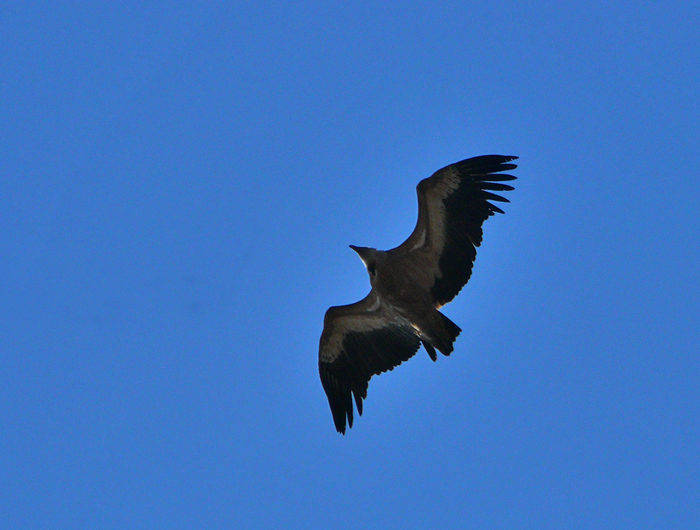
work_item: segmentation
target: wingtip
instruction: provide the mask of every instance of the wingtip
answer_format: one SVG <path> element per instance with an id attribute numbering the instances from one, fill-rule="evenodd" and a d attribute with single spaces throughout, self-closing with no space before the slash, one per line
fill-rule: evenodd
<path id="1" fill-rule="evenodd" d="M 334 416 L 334 424 L 336 429 L 340 434 L 345 435 L 346 429 L 346 419 L 344 415 L 342 419 Z M 352 425 L 352 423 L 350 423 L 350 428 Z"/>
<path id="2" fill-rule="evenodd" d="M 494 155 L 500 159 L 498 163 L 498 168 L 493 171 L 497 173 L 504 171 L 508 171 L 517 168 L 517 164 L 509 163 L 519 159 L 519 156 L 509 155 Z"/>

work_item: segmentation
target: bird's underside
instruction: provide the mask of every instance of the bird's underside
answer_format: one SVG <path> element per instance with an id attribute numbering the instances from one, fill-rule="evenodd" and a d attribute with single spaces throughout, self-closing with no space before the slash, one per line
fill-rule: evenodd
<path id="1" fill-rule="evenodd" d="M 360 256 L 368 271 L 372 289 L 364 299 L 354 304 L 332 307 L 326 312 L 319 350 L 319 372 L 331 409 L 336 429 L 342 433 L 353 424 L 353 398 L 361 415 L 370 377 L 392 369 L 414 355 L 422 343 L 432 360 L 437 360 L 436 350 L 447 356 L 453 351 L 453 344 L 461 329 L 437 309 L 453 299 L 470 278 L 477 247 L 482 243 L 482 224 L 490 215 L 504 212 L 489 201 L 509 202 L 493 192 L 511 191 L 513 186 L 502 183 L 517 178 L 501 172 L 515 169 L 514 156 L 486 155 L 461 161 L 443 168 L 417 185 L 419 212 L 415 229 L 406 241 L 394 249 L 381 251 L 372 248 L 351 246 Z"/>

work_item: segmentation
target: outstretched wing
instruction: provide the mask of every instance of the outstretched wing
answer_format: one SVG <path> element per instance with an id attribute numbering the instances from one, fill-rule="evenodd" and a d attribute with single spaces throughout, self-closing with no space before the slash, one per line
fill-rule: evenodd
<path id="1" fill-rule="evenodd" d="M 417 189 L 419 208 L 417 224 L 413 232 L 405 242 L 389 252 L 411 263 L 425 275 L 422 282 L 429 287 L 437 308 L 452 300 L 469 280 L 476 255 L 476 249 L 481 243 L 483 234 L 482 224 L 490 215 L 504 212 L 489 201 L 510 202 L 505 198 L 490 192 L 495 191 L 511 191 L 513 187 L 501 182 L 515 180 L 514 176 L 501 173 L 518 167 L 508 162 L 518 158 L 513 156 L 487 155 L 468 159 L 446 166 L 418 184 Z"/>
<path id="2" fill-rule="evenodd" d="M 350 305 L 332 307 L 326 312 L 319 350 L 319 367 L 320 377 L 330 406 L 337 431 L 344 434 L 346 429 L 346 418 L 349 428 L 353 423 L 353 395 L 358 413 L 362 414 L 362 401 L 367 395 L 368 383 L 372 376 L 392 369 L 415 354 L 421 343 L 409 323 L 383 304 L 372 290 L 367 297 L 361 301 Z"/>

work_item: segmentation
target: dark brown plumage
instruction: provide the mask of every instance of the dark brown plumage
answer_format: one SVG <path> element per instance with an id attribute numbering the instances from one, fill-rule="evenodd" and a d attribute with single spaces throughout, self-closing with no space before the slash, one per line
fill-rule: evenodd
<path id="1" fill-rule="evenodd" d="M 436 350 L 448 356 L 453 350 L 453 344 L 461 329 L 437 310 L 455 297 L 470 278 L 477 247 L 482 243 L 482 224 L 490 215 L 504 212 L 489 201 L 509 202 L 504 198 L 493 193 L 512 190 L 512 186 L 502 183 L 517 178 L 501 172 L 515 169 L 514 156 L 486 155 L 464 160 L 445 167 L 417 185 L 419 212 L 416 227 L 407 240 L 399 246 L 387 251 L 351 246 L 359 255 L 368 271 L 372 288 L 366 298 L 354 304 L 332 307 L 326 313 L 319 348 L 319 371 L 338 432 L 345 433 L 346 427 L 353 424 L 353 399 L 360 415 L 371 377 L 393 368 L 413 356 L 422 344 L 433 361 L 437 360 Z"/>

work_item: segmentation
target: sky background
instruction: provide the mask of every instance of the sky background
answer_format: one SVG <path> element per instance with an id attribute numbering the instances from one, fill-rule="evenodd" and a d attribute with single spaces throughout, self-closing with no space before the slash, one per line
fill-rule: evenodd
<path id="1" fill-rule="evenodd" d="M 700 529 L 700 173 L 700 5 L 692 2 L 366 2 L 354 7 L 345 2 L 26 2 L 0 8 L 0 524 L 9 529 L 305 528 Z M 326 308 L 359 300 L 370 289 L 366 271 L 348 243 L 387 249 L 400 244 L 413 229 L 417 213 L 415 185 L 434 171 L 460 159 L 490 153 L 519 156 L 516 186 L 502 216 L 489 218 L 471 281 L 444 312 L 464 330 L 451 357 L 432 363 L 423 349 L 408 363 L 371 381 L 363 415 L 345 437 L 336 433 L 317 371 L 318 341 Z"/>

